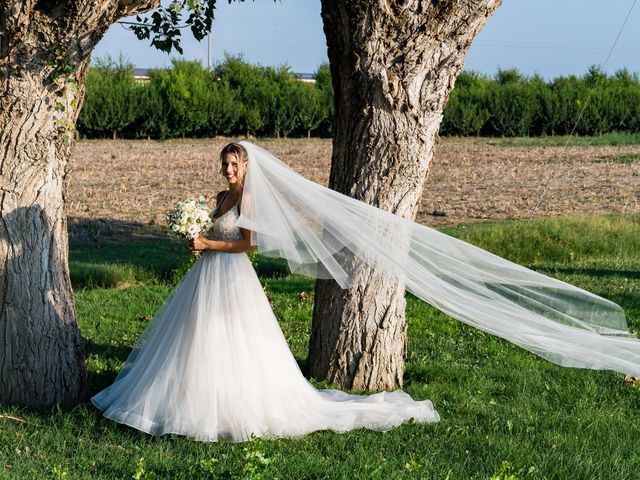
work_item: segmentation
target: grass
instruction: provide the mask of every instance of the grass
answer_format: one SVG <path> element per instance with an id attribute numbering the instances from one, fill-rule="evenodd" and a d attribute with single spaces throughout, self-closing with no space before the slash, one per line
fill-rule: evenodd
<path id="1" fill-rule="evenodd" d="M 188 252 L 184 243 L 172 238 L 166 238 L 155 236 L 145 239 L 123 241 L 119 235 L 98 240 L 93 237 L 89 240 L 71 240 L 69 245 L 70 253 L 69 263 L 71 280 L 75 290 L 100 287 L 107 288 L 115 288 L 162 282 L 169 280 L 173 269 L 188 257 Z"/>
<path id="2" fill-rule="evenodd" d="M 409 295 L 407 307 L 409 338 L 404 390 L 417 399 L 432 399 L 442 418 L 439 424 L 424 425 L 409 423 L 384 433 L 360 430 L 347 433 L 317 432 L 298 439 L 259 440 L 241 444 L 225 442 L 207 444 L 176 436 L 154 437 L 105 419 L 87 402 L 69 410 L 0 407 L 0 478 L 124 479 L 129 478 L 373 479 L 406 478 L 495 479 L 637 478 L 640 465 L 636 444 L 640 427 L 640 387 L 625 382 L 620 374 L 559 367 L 504 341 L 461 324 Z M 73 244 L 70 253 L 79 321 L 86 344 L 90 388 L 94 393 L 112 382 L 119 365 L 171 289 L 166 274 L 185 260 L 186 253 L 165 239 L 127 245 L 103 244 L 100 249 L 90 242 Z M 447 230 L 451 234 L 615 300 L 626 309 L 632 329 L 640 327 L 640 241 L 635 233 L 640 225 L 638 216 L 610 217 L 556 218 L 524 222 L 478 224 Z M 261 277 L 295 358 L 304 365 L 313 305 L 313 281 L 302 276 Z M 115 266 L 106 287 L 76 274 L 81 265 L 90 271 L 93 265 Z"/>
<path id="3" fill-rule="evenodd" d="M 615 146 L 640 145 L 640 133 L 611 132 L 597 136 L 570 136 L 566 135 L 531 137 L 512 137 L 495 138 L 489 137 L 480 139 L 480 141 L 489 145 L 498 146 L 520 147 L 585 146 Z"/>
<path id="4" fill-rule="evenodd" d="M 630 154 L 616 155 L 605 156 L 600 158 L 595 161 L 601 163 L 610 163 L 631 164 L 636 162 L 640 162 L 640 153 L 634 153 Z"/>
<path id="5" fill-rule="evenodd" d="M 487 222 L 443 230 L 447 233 L 479 246 L 501 256 L 522 264 L 533 265 L 567 264 L 574 265 L 578 262 L 594 263 L 603 262 L 617 262 L 628 263 L 637 260 L 640 249 L 640 215 L 632 215 L 620 216 L 613 215 L 592 217 L 550 217 L 528 221 Z"/>

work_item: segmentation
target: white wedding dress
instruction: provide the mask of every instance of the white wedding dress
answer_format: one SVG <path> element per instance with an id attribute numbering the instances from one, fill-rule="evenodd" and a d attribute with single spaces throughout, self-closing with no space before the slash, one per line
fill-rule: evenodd
<path id="1" fill-rule="evenodd" d="M 415 401 L 403 391 L 385 392 L 367 396 L 355 395 L 332 389 L 317 390 L 303 376 L 291 352 L 250 262 L 245 254 L 205 251 L 172 293 L 142 336 L 113 384 L 90 399 L 105 417 L 154 435 L 174 433 L 205 441 L 224 439 L 247 441 L 253 436 L 276 437 L 293 437 L 324 429 L 342 432 L 361 427 L 384 431 L 411 419 L 417 422 L 437 422 L 440 418 L 429 400 Z M 242 238 L 237 224 L 239 214 L 235 206 L 214 221 L 211 238 L 230 240 Z"/>
<path id="2" fill-rule="evenodd" d="M 240 239 L 242 227 L 251 232 L 251 242 L 262 254 L 285 258 L 291 270 L 319 278 L 332 278 L 344 289 L 366 284 L 368 268 L 402 282 L 409 292 L 462 322 L 505 339 L 562 366 L 610 370 L 640 377 L 640 341 L 629 329 L 621 306 L 577 287 L 526 268 L 436 230 L 382 210 L 307 180 L 271 153 L 249 142 L 241 142 L 248 156 L 240 216 L 235 206 L 215 220 L 212 235 L 216 239 Z M 240 441 L 256 436 L 297 436 L 317 430 L 345 431 L 361 427 L 384 431 L 409 419 L 424 423 L 440 420 L 430 401 L 415 401 L 401 390 L 366 396 L 351 395 L 335 390 L 316 390 L 303 376 L 285 340 L 247 255 L 206 251 L 185 276 L 153 318 L 112 385 L 94 396 L 91 401 L 109 418 L 152 434 L 177 433 L 208 442 L 224 438 Z"/>

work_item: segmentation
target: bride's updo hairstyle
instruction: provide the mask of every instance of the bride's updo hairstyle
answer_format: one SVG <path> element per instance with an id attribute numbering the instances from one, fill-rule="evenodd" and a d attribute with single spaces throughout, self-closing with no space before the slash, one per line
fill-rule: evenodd
<path id="1" fill-rule="evenodd" d="M 223 177 L 225 174 L 222 164 L 226 155 L 229 154 L 233 155 L 238 161 L 239 167 L 238 171 L 240 183 L 243 184 L 248 160 L 248 153 L 245 147 L 238 143 L 229 143 L 221 150 L 220 155 L 220 168 L 219 172 Z"/>

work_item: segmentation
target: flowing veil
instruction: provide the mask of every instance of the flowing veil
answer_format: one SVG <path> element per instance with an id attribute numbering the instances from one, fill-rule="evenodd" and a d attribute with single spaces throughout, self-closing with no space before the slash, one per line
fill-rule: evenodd
<path id="1" fill-rule="evenodd" d="M 250 155 L 238 225 L 251 231 L 252 242 L 262 254 L 286 258 L 292 271 L 320 278 L 333 278 L 343 288 L 355 286 L 366 280 L 358 272 L 364 264 L 397 279 L 413 294 L 456 319 L 510 341 L 550 361 L 565 366 L 612 370 L 640 377 L 640 340 L 628 331 L 623 309 L 616 304 L 582 289 L 533 271 L 438 231 L 376 208 L 305 179 L 269 152 L 249 142 L 240 141 Z"/>

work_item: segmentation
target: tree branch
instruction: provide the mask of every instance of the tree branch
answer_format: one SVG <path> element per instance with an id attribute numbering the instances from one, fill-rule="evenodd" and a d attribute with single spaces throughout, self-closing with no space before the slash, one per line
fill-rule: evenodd
<path id="1" fill-rule="evenodd" d="M 120 18 L 144 12 L 160 7 L 160 0 L 121 0 L 117 2 L 116 17 L 114 21 Z"/>

